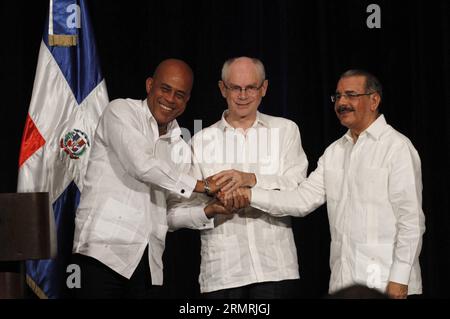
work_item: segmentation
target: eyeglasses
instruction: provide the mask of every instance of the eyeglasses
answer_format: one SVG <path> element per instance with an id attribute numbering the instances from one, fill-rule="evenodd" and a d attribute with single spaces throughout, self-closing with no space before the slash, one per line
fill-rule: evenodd
<path id="1" fill-rule="evenodd" d="M 348 99 L 349 100 L 355 100 L 360 97 L 363 96 L 370 95 L 375 93 L 377 92 L 371 92 L 369 93 L 347 93 L 343 94 L 337 93 L 330 96 L 332 102 L 335 103 L 342 97 L 344 97 Z"/>
<path id="2" fill-rule="evenodd" d="M 237 95 L 238 94 L 242 93 L 246 93 L 249 95 L 256 95 L 257 93 L 262 87 L 264 83 L 264 80 L 261 85 L 259 87 L 250 85 L 252 86 L 241 87 L 236 85 L 232 85 L 228 86 L 224 81 L 223 83 L 224 87 L 232 93 Z"/>

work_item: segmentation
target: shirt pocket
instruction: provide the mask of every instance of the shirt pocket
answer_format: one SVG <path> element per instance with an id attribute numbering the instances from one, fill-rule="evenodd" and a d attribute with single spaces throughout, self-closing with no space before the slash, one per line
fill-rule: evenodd
<path id="1" fill-rule="evenodd" d="M 327 201 L 331 200 L 336 201 L 340 200 L 342 197 L 343 186 L 344 176 L 344 170 L 342 169 L 329 169 L 325 170 L 325 185 Z"/>
<path id="2" fill-rule="evenodd" d="M 263 245 L 258 246 L 261 262 L 265 266 L 267 266 L 267 271 L 270 272 L 278 270 L 287 270 L 298 265 L 295 244 L 293 236 L 292 229 L 289 227 L 273 224 L 263 227 Z"/>
<path id="3" fill-rule="evenodd" d="M 364 168 L 359 170 L 358 174 L 356 178 L 356 183 L 360 197 L 364 200 L 373 203 L 386 202 L 388 198 L 388 170 L 385 168 Z"/>
<path id="4" fill-rule="evenodd" d="M 206 236 L 202 237 L 202 247 L 201 245 L 202 254 L 201 271 L 207 280 L 210 278 L 221 278 L 225 280 L 233 275 L 242 271 L 241 258 L 241 251 L 237 235 L 226 236 L 221 234 L 211 234 Z"/>
<path id="5" fill-rule="evenodd" d="M 140 243 L 146 238 L 141 227 L 144 215 L 143 212 L 132 207 L 126 205 L 112 198 L 108 198 L 103 206 L 95 223 L 94 230 L 95 235 L 103 242 L 113 244 L 123 244 Z"/>

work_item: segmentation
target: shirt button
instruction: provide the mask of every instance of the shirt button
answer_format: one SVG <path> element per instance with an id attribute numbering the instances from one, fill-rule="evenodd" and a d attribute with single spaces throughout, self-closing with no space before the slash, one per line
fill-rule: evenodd
<path id="1" fill-rule="evenodd" d="M 184 194 L 185 192 L 185 190 L 183 189 L 181 189 L 181 193 Z"/>

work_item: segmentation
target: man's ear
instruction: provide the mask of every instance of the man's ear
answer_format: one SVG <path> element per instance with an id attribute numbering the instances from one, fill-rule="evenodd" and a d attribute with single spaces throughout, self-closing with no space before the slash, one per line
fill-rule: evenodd
<path id="1" fill-rule="evenodd" d="M 375 93 L 371 95 L 371 109 L 372 111 L 376 111 L 377 110 L 379 106 L 381 101 L 381 97 L 378 92 L 375 92 Z"/>
<path id="2" fill-rule="evenodd" d="M 221 93 L 224 98 L 226 98 L 226 88 L 223 81 L 221 79 L 219 82 L 218 80 L 218 85 L 220 89 Z"/>
<path id="3" fill-rule="evenodd" d="M 264 97 L 266 94 L 266 92 L 268 88 L 268 84 L 269 84 L 267 79 L 265 80 L 264 81 L 262 85 L 262 96 Z"/>
<path id="4" fill-rule="evenodd" d="M 153 80 L 150 76 L 148 79 L 147 77 L 146 84 L 146 90 L 147 94 L 149 94 L 153 85 Z"/>

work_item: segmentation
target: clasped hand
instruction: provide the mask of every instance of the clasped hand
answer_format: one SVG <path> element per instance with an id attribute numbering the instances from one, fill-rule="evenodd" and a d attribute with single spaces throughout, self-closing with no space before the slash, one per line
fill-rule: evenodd
<path id="1" fill-rule="evenodd" d="M 210 210 L 214 208 L 215 213 L 224 214 L 231 214 L 242 208 L 248 207 L 250 205 L 251 197 L 251 193 L 250 188 L 256 184 L 256 178 L 254 174 L 242 172 L 235 170 L 226 170 L 208 177 L 207 180 L 210 188 L 210 192 L 215 194 L 215 200 L 209 204 Z"/>

